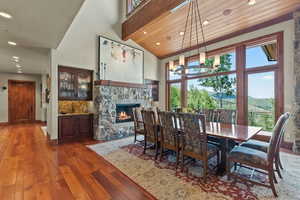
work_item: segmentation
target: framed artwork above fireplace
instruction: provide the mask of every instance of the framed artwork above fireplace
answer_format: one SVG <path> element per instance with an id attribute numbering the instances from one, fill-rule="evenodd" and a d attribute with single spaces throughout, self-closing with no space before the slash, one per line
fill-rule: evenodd
<path id="1" fill-rule="evenodd" d="M 99 36 L 99 54 L 98 67 L 96 75 L 97 80 L 107 80 L 123 82 L 131 83 L 144 84 L 144 51 L 108 38 L 103 36 Z"/>

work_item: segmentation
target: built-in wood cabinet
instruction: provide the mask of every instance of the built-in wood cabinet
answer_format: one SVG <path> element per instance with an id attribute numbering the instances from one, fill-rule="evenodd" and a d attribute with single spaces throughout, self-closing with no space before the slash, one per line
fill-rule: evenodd
<path id="1" fill-rule="evenodd" d="M 76 68 L 61 66 L 59 66 L 58 71 L 58 86 L 59 90 L 58 93 L 59 100 L 82 100 L 91 101 L 93 97 L 92 95 L 93 87 L 93 72 L 92 70 L 88 70 Z"/>
<path id="2" fill-rule="evenodd" d="M 73 115 L 59 116 L 58 121 L 59 119 L 59 143 L 69 142 L 74 141 L 78 141 L 82 139 L 89 138 L 93 138 L 93 114 L 89 114 L 89 115 L 84 114 L 82 115 Z"/>

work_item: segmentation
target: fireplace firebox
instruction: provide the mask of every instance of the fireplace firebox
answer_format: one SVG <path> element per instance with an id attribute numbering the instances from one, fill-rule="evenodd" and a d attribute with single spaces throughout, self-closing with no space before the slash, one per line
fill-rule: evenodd
<path id="1" fill-rule="evenodd" d="M 121 123 L 130 122 L 134 121 L 133 112 L 133 108 L 140 107 L 140 104 L 117 104 L 116 107 L 116 123 Z"/>

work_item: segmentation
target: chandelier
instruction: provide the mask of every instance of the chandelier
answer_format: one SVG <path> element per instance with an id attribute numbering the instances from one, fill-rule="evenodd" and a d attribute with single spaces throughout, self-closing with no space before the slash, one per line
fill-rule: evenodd
<path id="1" fill-rule="evenodd" d="M 185 56 L 180 54 L 179 59 L 179 65 L 174 65 L 174 61 L 172 60 L 169 61 L 169 70 L 170 70 L 178 74 L 183 74 L 184 71 L 186 76 L 187 75 L 197 75 L 203 73 L 200 69 L 217 69 L 220 65 L 220 55 L 215 55 L 214 57 L 214 61 L 212 62 L 208 62 L 206 58 L 207 53 L 207 49 L 204 32 L 203 27 L 203 23 L 200 12 L 198 0 L 188 0 L 189 6 L 187 15 L 186 19 L 184 32 L 180 32 L 182 33 L 179 35 L 183 35 L 182 44 L 182 50 L 185 49 L 184 43 L 185 44 L 185 39 L 189 39 L 189 46 L 191 49 L 192 45 L 192 40 L 193 32 L 195 32 L 199 58 L 199 65 L 187 66 L 185 62 Z M 200 51 L 200 35 L 202 35 L 202 42 L 204 46 L 204 51 Z M 190 28 L 189 38 L 185 38 L 189 36 L 188 35 L 187 32 L 189 26 Z M 200 24 L 200 28 L 198 30 L 198 24 Z M 190 70 L 193 69 L 195 70 Z"/>

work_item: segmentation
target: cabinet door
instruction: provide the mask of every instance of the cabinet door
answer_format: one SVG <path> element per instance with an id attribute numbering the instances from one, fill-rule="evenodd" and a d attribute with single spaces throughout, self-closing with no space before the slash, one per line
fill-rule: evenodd
<path id="1" fill-rule="evenodd" d="M 80 137 L 92 137 L 92 117 L 90 116 L 78 116 L 79 132 Z"/>
<path id="2" fill-rule="evenodd" d="M 77 132 L 75 125 L 76 125 L 74 118 L 71 116 L 69 117 L 60 117 L 59 120 L 59 139 L 62 141 L 70 140 L 76 138 Z"/>
<path id="3" fill-rule="evenodd" d="M 59 89 L 59 99 L 62 100 L 69 100 L 76 99 L 77 97 L 77 85 L 76 74 L 73 72 L 65 70 L 63 71 L 59 71 L 59 77 L 58 75 L 59 81 Z"/>
<path id="4" fill-rule="evenodd" d="M 77 73 L 78 90 L 78 99 L 83 100 L 92 100 L 92 73 L 89 71 L 81 71 Z"/>

